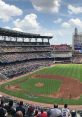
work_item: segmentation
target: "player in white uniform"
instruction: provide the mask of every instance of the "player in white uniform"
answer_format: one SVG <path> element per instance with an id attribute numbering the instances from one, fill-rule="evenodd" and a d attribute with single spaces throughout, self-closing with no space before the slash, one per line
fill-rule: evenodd
<path id="1" fill-rule="evenodd" d="M 70 115 L 70 109 L 69 111 L 68 106 L 69 105 L 65 104 L 63 109 L 62 110 L 62 117 L 69 117 Z"/>

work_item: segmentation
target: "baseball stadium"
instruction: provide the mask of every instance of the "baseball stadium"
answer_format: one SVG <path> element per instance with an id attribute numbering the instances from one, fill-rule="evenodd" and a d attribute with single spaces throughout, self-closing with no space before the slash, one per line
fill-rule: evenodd
<path id="1" fill-rule="evenodd" d="M 0 0 L 0 117 L 82 117 L 82 0 Z"/>
<path id="2" fill-rule="evenodd" d="M 26 33 L 3 28 L 0 28 L 0 96 L 3 97 L 14 100 L 15 102 L 21 100 L 25 102 L 26 103 L 39 106 L 40 105 L 44 107 L 47 107 L 52 105 L 55 103 L 59 105 L 68 104 L 74 107 L 77 105 L 82 105 L 82 59 L 81 48 L 82 50 L 81 43 L 79 46 L 79 42 L 78 39 L 80 34 L 78 34 L 77 28 L 75 28 L 75 32 L 73 35 L 73 42 L 72 46 L 64 44 L 60 45 L 50 45 L 50 40 L 54 37 L 50 36 L 46 36 L 38 34 Z M 81 39 L 80 43 L 82 41 L 82 37 Z M 41 39 L 41 41 L 38 40 Z"/>

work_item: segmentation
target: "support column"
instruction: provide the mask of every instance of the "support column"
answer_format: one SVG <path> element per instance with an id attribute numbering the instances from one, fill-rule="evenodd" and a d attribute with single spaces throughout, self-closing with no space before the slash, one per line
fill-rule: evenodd
<path id="1" fill-rule="evenodd" d="M 44 38 L 42 38 L 42 44 L 44 42 Z"/>
<path id="2" fill-rule="evenodd" d="M 24 42 L 24 38 L 22 38 L 23 43 Z"/>
<path id="3" fill-rule="evenodd" d="M 3 41 L 3 36 L 1 36 L 2 38 Z"/>
<path id="4" fill-rule="evenodd" d="M 35 38 L 35 42 L 37 43 L 37 38 Z"/>
<path id="5" fill-rule="evenodd" d="M 17 41 L 17 36 L 16 38 L 16 43 Z"/>
<path id="6" fill-rule="evenodd" d="M 29 42 L 31 42 L 31 38 L 29 38 Z"/>
<path id="7" fill-rule="evenodd" d="M 4 41 L 6 41 L 6 36 L 3 36 Z"/>
<path id="8" fill-rule="evenodd" d="M 10 38 L 10 41 L 12 41 L 12 37 L 11 36 L 7 38 Z"/>
<path id="9" fill-rule="evenodd" d="M 48 39 L 48 44 L 49 42 L 49 37 Z"/>

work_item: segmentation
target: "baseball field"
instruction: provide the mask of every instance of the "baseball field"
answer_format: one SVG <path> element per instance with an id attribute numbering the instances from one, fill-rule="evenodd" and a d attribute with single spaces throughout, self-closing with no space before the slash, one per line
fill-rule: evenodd
<path id="1" fill-rule="evenodd" d="M 21 77 L 12 81 L 5 83 L 1 85 L 0 86 L 0 91 L 16 97 L 22 98 L 27 100 L 31 100 L 37 102 L 50 103 L 54 104 L 55 103 L 62 104 L 66 103 L 76 105 L 81 105 L 82 103 L 82 64 L 56 64 L 56 65 L 41 69 L 37 71 Z"/>

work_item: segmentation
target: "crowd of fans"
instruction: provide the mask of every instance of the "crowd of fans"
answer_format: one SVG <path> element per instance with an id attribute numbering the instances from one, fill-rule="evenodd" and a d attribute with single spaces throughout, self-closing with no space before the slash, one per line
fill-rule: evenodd
<path id="1" fill-rule="evenodd" d="M 69 109 L 67 103 L 66 105 L 65 103 L 63 108 L 58 107 L 58 105 L 56 104 L 53 105 L 55 106 L 51 108 L 38 106 L 35 105 L 23 104 L 23 101 L 18 102 L 18 101 L 10 99 L 7 100 L 7 98 L 1 97 L 0 108 L 0 117 L 77 117 L 78 114 L 79 116 L 80 117 L 82 114 L 82 112 L 80 111 L 71 110 Z"/>
<path id="2" fill-rule="evenodd" d="M 65 51 L 63 52 L 67 51 L 71 51 L 72 49 L 73 48 L 69 45 L 65 44 L 62 44 L 58 45 L 54 45 L 50 46 L 54 49 L 52 50 L 59 51 Z"/>
<path id="3" fill-rule="evenodd" d="M 40 46 L 37 44 L 38 45 L 33 45 L 35 43 L 30 43 L 32 45 L 28 45 L 30 44 L 28 43 L 22 42 L 18 42 L 4 41 L 0 41 L 0 74 L 4 75 L 9 78 L 13 78 L 12 77 L 27 73 L 35 70 L 41 67 L 46 66 L 50 64 L 51 64 L 52 60 L 50 59 L 52 59 L 51 52 L 51 47 L 48 45 L 44 45 L 44 44 Z"/>
<path id="4" fill-rule="evenodd" d="M 82 56 L 78 56 L 80 57 L 77 56 L 75 57 L 73 57 L 73 61 L 71 62 L 76 63 L 82 63 Z"/>
<path id="5" fill-rule="evenodd" d="M 46 58 L 50 58 L 51 57 L 51 53 L 49 52 L 41 52 L 39 53 L 13 53 L 9 54 L 11 53 L 7 54 L 9 53 L 5 54 L 1 54 L 0 57 L 0 62 L 5 63 L 3 62 L 7 63 L 19 61 L 28 60 L 33 59 Z"/>
<path id="6" fill-rule="evenodd" d="M 27 62 L 29 61 L 25 62 L 18 63 L 5 65 L 0 66 L 0 73 L 5 75 L 10 78 L 16 76 L 30 72 L 31 72 L 42 67 L 44 67 L 49 65 L 53 62 L 52 61 L 44 60 L 45 61 L 41 60 L 39 61 L 35 61 Z"/>
<path id="7" fill-rule="evenodd" d="M 9 46 L 1 46 L 0 49 L 0 53 L 6 52 L 4 53 L 9 52 L 30 52 L 43 51 L 52 51 L 52 48 L 48 47 L 43 47 L 45 46 L 41 47 L 43 46 L 36 47 L 38 46 L 27 46 L 27 47 L 25 46 L 21 47 L 23 46 L 19 47 L 15 46 L 17 47 Z"/>

